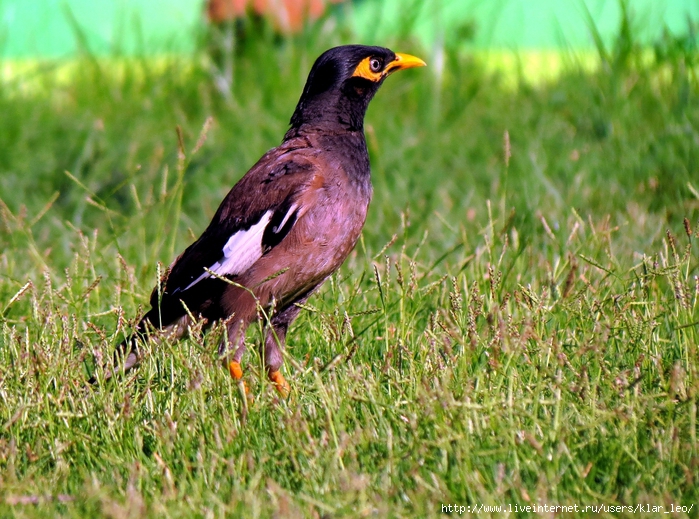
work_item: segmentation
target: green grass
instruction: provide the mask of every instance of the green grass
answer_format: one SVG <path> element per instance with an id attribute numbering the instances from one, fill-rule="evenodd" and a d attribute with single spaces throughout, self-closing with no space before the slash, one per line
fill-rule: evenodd
<path id="1" fill-rule="evenodd" d="M 221 95 L 206 59 L 116 62 L 84 58 L 67 77 L 64 68 L 47 67 L 6 78 L 0 94 L 0 517 L 271 517 L 439 516 L 443 504 L 484 505 L 672 505 L 699 506 L 697 423 L 699 384 L 699 109 L 696 51 L 679 41 L 662 42 L 652 55 L 627 44 L 601 53 L 598 68 L 570 61 L 554 81 L 533 83 L 524 71 L 507 76 L 466 55 L 446 48 L 444 73 L 438 80 L 429 68 L 397 74 L 382 87 L 366 118 L 375 193 L 361 243 L 340 271 L 314 296 L 290 332 L 285 373 L 293 388 L 289 400 L 281 403 L 262 377 L 256 353 L 246 356 L 247 379 L 255 399 L 248 407 L 215 357 L 220 330 L 154 346 L 141 367 L 121 380 L 95 389 L 86 386 L 87 370 L 104 359 L 144 308 L 158 271 L 202 231 L 224 195 L 265 150 L 279 143 L 314 57 L 340 39 L 316 33 L 288 42 L 247 41 L 234 60 L 231 94 Z M 407 43 L 388 42 L 397 50 L 430 57 Z M 258 326 L 248 336 L 251 347 L 261 339 Z M 175 127 L 180 126 L 184 145 L 180 151 Z"/>

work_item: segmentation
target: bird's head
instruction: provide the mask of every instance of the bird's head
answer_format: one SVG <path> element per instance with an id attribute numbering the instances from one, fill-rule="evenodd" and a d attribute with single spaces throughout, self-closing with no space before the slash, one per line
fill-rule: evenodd
<path id="1" fill-rule="evenodd" d="M 389 75 L 396 71 L 409 68 L 425 66 L 425 62 L 411 55 L 395 53 L 388 48 L 357 45 L 347 45 L 333 48 L 323 53 L 315 62 L 310 72 L 302 95 L 290 122 L 292 129 L 297 129 L 304 125 L 320 128 L 342 128 L 356 131 L 362 129 L 364 116 L 369 103 L 380 86 Z"/>

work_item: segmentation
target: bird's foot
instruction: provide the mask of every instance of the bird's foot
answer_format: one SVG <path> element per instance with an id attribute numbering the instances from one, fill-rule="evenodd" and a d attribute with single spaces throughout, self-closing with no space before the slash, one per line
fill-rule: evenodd
<path id="1" fill-rule="evenodd" d="M 290 386 L 283 376 L 280 371 L 271 371 L 268 376 L 271 382 L 274 384 L 275 388 L 282 398 L 287 398 L 290 392 Z"/>
<path id="2" fill-rule="evenodd" d="M 228 366 L 231 376 L 237 381 L 242 379 L 243 375 L 242 368 L 239 362 L 233 361 L 231 361 Z"/>
<path id="3" fill-rule="evenodd" d="M 242 368 L 239 362 L 235 361 L 231 361 L 228 365 L 228 368 L 232 378 L 241 384 L 244 390 L 245 395 L 249 398 L 251 398 L 251 394 L 247 384 L 243 379 L 243 373 Z"/>

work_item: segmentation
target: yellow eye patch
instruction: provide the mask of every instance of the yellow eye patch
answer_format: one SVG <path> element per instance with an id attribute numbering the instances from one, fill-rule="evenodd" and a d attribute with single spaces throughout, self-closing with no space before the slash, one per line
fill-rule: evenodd
<path id="1" fill-rule="evenodd" d="M 371 65 L 372 57 L 367 57 L 361 61 L 357 67 L 351 77 L 361 77 L 367 79 L 371 81 L 378 82 L 382 78 L 383 74 L 379 71 L 380 72 L 375 72 L 371 70 Z"/>
<path id="2" fill-rule="evenodd" d="M 371 56 L 362 60 L 353 72 L 352 77 L 361 77 L 377 83 L 385 76 L 389 75 L 395 71 L 410 68 L 425 66 L 425 62 L 419 58 L 406 54 L 396 53 L 394 59 L 381 68 L 381 70 L 374 72 L 371 67 L 371 62 L 377 58 Z"/>

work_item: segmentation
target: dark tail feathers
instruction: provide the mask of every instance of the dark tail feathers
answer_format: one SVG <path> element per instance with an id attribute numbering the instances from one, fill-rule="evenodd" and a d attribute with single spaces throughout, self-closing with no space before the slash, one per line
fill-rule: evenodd
<path id="1" fill-rule="evenodd" d="M 139 344 L 147 340 L 149 323 L 150 323 L 149 312 L 142 318 L 137 327 L 136 331 L 119 344 L 116 348 L 113 355 L 113 364 L 111 368 L 108 364 L 103 365 L 104 373 L 104 380 L 109 380 L 117 373 L 121 371 L 125 372 L 136 366 L 140 361 L 141 357 L 139 349 Z M 97 379 L 94 373 L 87 382 L 93 385 L 97 383 Z"/>

